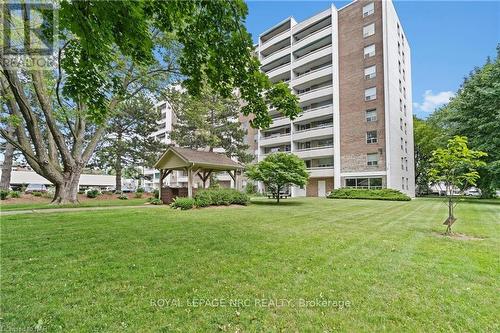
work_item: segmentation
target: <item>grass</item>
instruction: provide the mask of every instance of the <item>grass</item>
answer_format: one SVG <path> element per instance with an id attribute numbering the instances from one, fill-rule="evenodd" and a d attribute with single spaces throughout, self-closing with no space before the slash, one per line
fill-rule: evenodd
<path id="1" fill-rule="evenodd" d="M 497 201 L 466 202 L 458 206 L 455 231 L 484 239 L 467 241 L 440 237 L 447 209 L 439 199 L 420 199 L 406 202 L 312 199 L 287 199 L 278 206 L 263 198 L 246 207 L 212 208 L 183 211 L 170 209 L 140 210 L 132 207 L 120 210 L 6 216 L 1 218 L 2 318 L 3 328 L 32 329 L 37 326 L 49 332 L 273 332 L 394 331 L 447 332 L 500 331 L 497 313 L 500 304 L 499 291 L 500 206 Z M 323 300 L 323 306 L 302 307 L 301 298 L 309 302 Z M 211 300 L 211 306 L 196 306 L 197 302 Z"/>
<path id="2" fill-rule="evenodd" d="M 146 203 L 146 198 L 129 198 L 128 200 L 112 199 L 101 200 L 98 198 L 82 201 L 77 205 L 50 205 L 50 199 L 47 199 L 47 202 L 23 203 L 0 203 L 0 210 L 3 211 L 21 210 L 44 209 L 66 208 L 79 207 L 100 207 L 123 206 L 138 206 L 142 205 Z"/>

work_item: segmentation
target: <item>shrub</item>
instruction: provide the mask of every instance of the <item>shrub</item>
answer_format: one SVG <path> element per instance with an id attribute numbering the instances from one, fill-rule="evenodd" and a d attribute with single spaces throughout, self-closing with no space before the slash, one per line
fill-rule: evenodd
<path id="1" fill-rule="evenodd" d="M 42 193 L 40 192 L 32 192 L 32 195 L 36 197 L 41 197 L 42 195 Z"/>
<path id="2" fill-rule="evenodd" d="M 83 191 L 78 191 L 78 194 L 83 194 L 86 192 L 82 190 Z"/>
<path id="3" fill-rule="evenodd" d="M 128 196 L 124 194 L 120 194 L 118 197 L 118 199 L 123 200 L 128 200 Z"/>
<path id="4" fill-rule="evenodd" d="M 20 198 L 21 195 L 19 191 L 11 191 L 10 194 L 12 198 Z"/>
<path id="5" fill-rule="evenodd" d="M 154 189 L 153 192 L 154 199 L 155 198 L 159 199 L 159 189 Z"/>
<path id="6" fill-rule="evenodd" d="M 252 182 L 247 182 L 246 186 L 245 187 L 245 193 L 249 195 L 255 195 L 257 192 L 257 185 Z"/>
<path id="7" fill-rule="evenodd" d="M 149 198 L 152 200 L 149 200 L 150 204 L 157 205 L 161 205 L 162 203 L 160 199 L 156 198 Z"/>
<path id="8" fill-rule="evenodd" d="M 142 187 L 138 187 L 136 191 L 138 193 L 144 193 L 145 191 L 146 190 Z"/>
<path id="9" fill-rule="evenodd" d="M 100 193 L 101 192 L 97 189 L 93 188 L 86 190 L 86 196 L 89 198 L 96 198 Z"/>
<path id="10" fill-rule="evenodd" d="M 9 194 L 9 190 L 2 190 L 4 189 L 0 190 L 0 200 L 6 200 Z"/>
<path id="11" fill-rule="evenodd" d="M 134 195 L 135 198 L 142 198 L 143 197 L 143 193 L 141 192 L 136 192 Z"/>
<path id="12" fill-rule="evenodd" d="M 191 198 L 179 197 L 178 197 L 174 199 L 171 205 L 172 208 L 180 208 L 181 210 L 185 210 L 192 209 L 195 205 L 195 200 Z"/>
<path id="13" fill-rule="evenodd" d="M 326 197 L 336 199 L 357 199 L 380 200 L 405 201 L 409 201 L 412 199 L 405 194 L 397 190 L 391 189 L 360 189 L 343 188 L 334 190 Z"/>
<path id="14" fill-rule="evenodd" d="M 247 194 L 238 191 L 233 189 L 217 188 L 209 188 L 211 189 L 199 190 L 194 196 L 196 203 L 197 207 L 205 207 L 213 205 L 217 206 L 220 205 L 231 205 L 229 204 L 247 205 L 249 202 L 249 198 Z"/>

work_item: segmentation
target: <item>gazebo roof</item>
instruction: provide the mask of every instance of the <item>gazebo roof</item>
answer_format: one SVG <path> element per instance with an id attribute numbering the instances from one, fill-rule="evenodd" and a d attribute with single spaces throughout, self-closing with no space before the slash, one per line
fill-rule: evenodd
<path id="1" fill-rule="evenodd" d="M 243 169 L 243 165 L 231 159 L 223 154 L 212 152 L 201 151 L 187 148 L 173 147 L 169 147 L 155 164 L 154 167 L 157 169 L 182 169 L 191 167 L 195 168 L 217 170 L 238 170 Z"/>

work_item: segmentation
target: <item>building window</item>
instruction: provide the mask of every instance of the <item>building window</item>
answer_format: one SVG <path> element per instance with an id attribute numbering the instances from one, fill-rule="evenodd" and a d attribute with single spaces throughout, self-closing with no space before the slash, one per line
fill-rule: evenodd
<path id="1" fill-rule="evenodd" d="M 373 23 L 368 25 L 364 27 L 363 28 L 363 37 L 365 38 L 371 36 L 375 34 L 375 24 Z"/>
<path id="2" fill-rule="evenodd" d="M 400 129 L 403 130 L 403 120 L 404 119 L 400 118 Z"/>
<path id="3" fill-rule="evenodd" d="M 403 102 L 401 98 L 400 99 L 400 110 L 402 113 L 403 109 Z"/>
<path id="4" fill-rule="evenodd" d="M 366 17 L 373 14 L 374 12 L 374 4 L 373 2 L 368 4 L 363 7 L 363 17 Z"/>
<path id="5" fill-rule="evenodd" d="M 366 132 L 366 140 L 367 144 L 371 144 L 376 143 L 378 142 L 377 131 L 370 131 Z"/>
<path id="6" fill-rule="evenodd" d="M 404 69 L 402 70 L 403 76 L 403 80 L 407 81 L 406 80 L 405 70 Z"/>
<path id="7" fill-rule="evenodd" d="M 400 144 L 401 150 L 405 150 L 404 149 L 403 141 L 404 141 L 402 137 L 401 138 L 401 146 Z"/>
<path id="8" fill-rule="evenodd" d="M 399 82 L 399 91 L 402 92 L 402 83 L 400 79 Z"/>
<path id="9" fill-rule="evenodd" d="M 402 177 L 402 187 L 403 191 L 405 188 L 404 184 L 405 180 L 405 177 Z"/>
<path id="10" fill-rule="evenodd" d="M 401 45 L 398 41 L 398 54 L 401 54 Z"/>
<path id="11" fill-rule="evenodd" d="M 401 61 L 398 61 L 399 74 L 400 73 L 402 72 L 401 65 Z"/>
<path id="12" fill-rule="evenodd" d="M 376 77 L 376 65 L 375 65 L 365 68 L 364 72 L 365 76 L 365 79 L 372 79 Z"/>
<path id="13" fill-rule="evenodd" d="M 404 170 L 404 159 L 405 158 L 401 157 L 401 169 Z"/>
<path id="14" fill-rule="evenodd" d="M 407 123 L 405 123 L 404 126 L 404 131 L 406 135 L 407 133 Z"/>
<path id="15" fill-rule="evenodd" d="M 370 87 L 372 88 L 365 89 L 365 101 L 369 101 L 377 99 L 376 98 L 376 87 Z"/>
<path id="16" fill-rule="evenodd" d="M 406 180 L 406 186 L 407 190 L 409 189 L 409 185 L 408 182 L 409 184 L 409 180 L 407 177 Z"/>
<path id="17" fill-rule="evenodd" d="M 371 109 L 366 111 L 366 121 L 369 122 L 373 122 L 377 121 L 377 113 L 376 109 Z"/>
<path id="18" fill-rule="evenodd" d="M 382 187 L 382 178 L 346 178 L 345 182 L 345 186 L 349 188 L 376 189 L 381 189 Z"/>
<path id="19" fill-rule="evenodd" d="M 408 153 L 407 144 L 407 142 L 406 139 L 404 144 L 405 146 L 405 152 Z"/>
<path id="20" fill-rule="evenodd" d="M 407 112 L 407 108 L 405 103 L 404 108 L 404 114 L 406 117 Z"/>
<path id="21" fill-rule="evenodd" d="M 374 56 L 375 56 L 376 52 L 375 51 L 375 44 L 374 44 L 364 47 L 364 58 L 368 58 Z"/>
<path id="22" fill-rule="evenodd" d="M 408 160 L 409 159 L 405 158 L 405 170 L 408 171 Z"/>
<path id="23" fill-rule="evenodd" d="M 370 153 L 368 154 L 367 155 L 367 165 L 370 166 L 377 166 L 378 164 L 378 153 Z"/>
<path id="24" fill-rule="evenodd" d="M 406 97 L 406 89 L 407 88 L 403 87 L 403 95 L 405 99 Z"/>

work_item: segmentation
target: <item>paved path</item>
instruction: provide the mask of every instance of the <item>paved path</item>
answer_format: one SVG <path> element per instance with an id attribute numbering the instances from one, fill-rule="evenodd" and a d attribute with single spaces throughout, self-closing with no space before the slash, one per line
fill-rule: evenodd
<path id="1" fill-rule="evenodd" d="M 71 212 L 86 211 L 99 210 L 103 210 L 125 208 L 157 208 L 162 207 L 162 205 L 140 205 L 136 206 L 117 206 L 95 207 L 86 207 L 64 208 L 56 208 L 20 210 L 16 210 L 0 211 L 0 216 L 17 215 L 21 214 L 40 213 L 48 213 Z"/>

